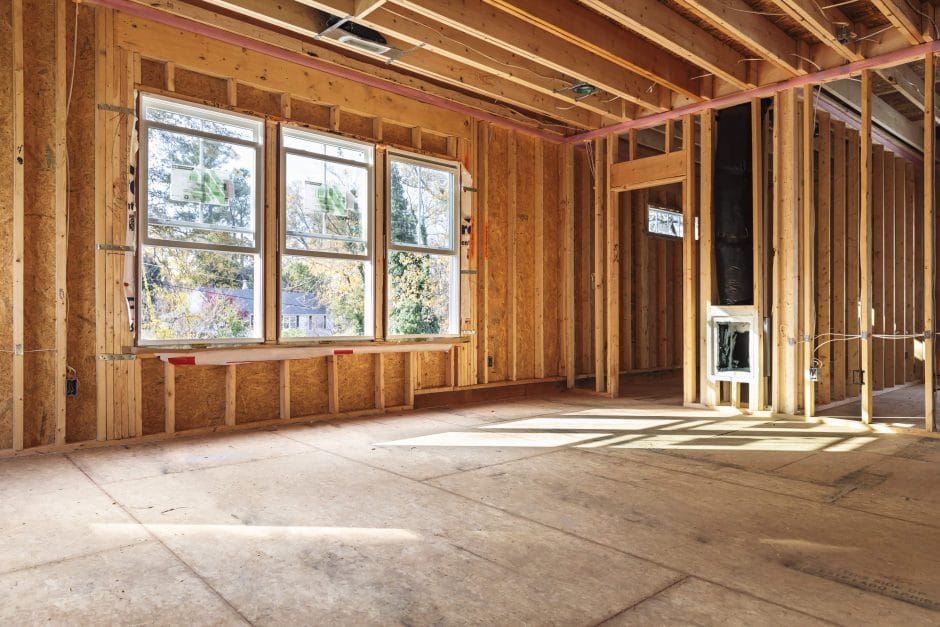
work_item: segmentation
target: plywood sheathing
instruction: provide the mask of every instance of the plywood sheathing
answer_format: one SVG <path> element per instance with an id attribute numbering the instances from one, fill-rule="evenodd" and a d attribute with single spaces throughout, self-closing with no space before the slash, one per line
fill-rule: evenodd
<path id="1" fill-rule="evenodd" d="M 406 363 L 409 357 L 407 353 L 382 354 L 385 389 L 384 404 L 386 408 L 399 407 L 406 404 L 405 388 L 409 382 L 406 377 Z"/>
<path id="2" fill-rule="evenodd" d="M 338 371 L 337 376 L 342 383 L 338 388 L 339 412 L 355 412 L 374 408 L 374 398 L 375 362 L 372 355 L 361 354 L 359 355 L 340 355 L 336 358 Z"/>
<path id="3" fill-rule="evenodd" d="M 280 398 L 279 393 L 280 371 L 278 362 L 257 362 L 237 365 L 236 410 L 236 424 L 268 420 L 274 420 L 280 418 Z M 189 370 L 189 368 L 178 368 L 177 372 Z M 178 403 L 180 403 L 178 391 Z"/>
<path id="4" fill-rule="evenodd" d="M 326 414 L 329 410 L 327 368 L 327 362 L 326 357 L 302 360 L 295 360 L 290 363 L 290 401 L 291 417 L 297 417 Z"/>
<path id="5" fill-rule="evenodd" d="M 163 362 L 157 359 L 143 359 L 140 364 L 141 368 L 142 380 L 146 383 L 141 387 L 142 403 L 142 435 L 150 435 L 163 433 L 165 425 L 165 401 L 164 378 L 165 370 Z"/>
<path id="6" fill-rule="evenodd" d="M 190 366 L 175 368 L 176 414 L 176 431 L 217 426 L 224 424 L 226 405 L 226 366 Z M 238 367 L 238 378 L 243 375 L 243 365 Z"/>
<path id="7" fill-rule="evenodd" d="M 91 7 L 79 5 L 77 25 L 71 5 L 68 12 L 67 40 L 71 42 L 78 28 L 77 54 L 73 59 L 71 46 L 67 46 L 69 78 L 74 71 L 76 79 L 71 85 L 71 103 L 68 109 L 68 154 L 76 157 L 69 160 L 68 213 L 68 253 L 67 278 L 68 294 L 67 343 L 68 364 L 74 371 L 72 375 L 79 380 L 78 394 L 66 400 L 66 440 L 71 443 L 94 439 L 97 435 L 97 394 L 96 333 L 95 268 L 96 223 L 95 188 L 87 182 L 95 180 L 95 152 L 88 149 L 95 144 L 95 120 L 96 116 L 95 81 L 83 79 L 94 76 L 96 59 L 95 38 L 96 13 Z"/>
<path id="8" fill-rule="evenodd" d="M 0 449 L 13 447 L 14 409 L 13 370 L 14 358 L 13 320 L 14 314 L 13 285 L 14 192 L 15 146 L 15 123 L 16 84 L 14 70 L 14 47 L 16 39 L 13 26 L 13 2 L 4 2 L 0 8 L 0 150 L 5 156 L 0 161 L 0 215 L 0 249 L 2 256 L 0 263 Z"/>
<path id="9" fill-rule="evenodd" d="M 65 276 L 57 276 L 61 263 L 59 237 L 64 238 L 59 212 L 64 212 L 64 102 L 60 102 L 64 96 L 64 3 L 24 0 L 24 49 L 30 51 L 24 56 L 26 121 L 25 126 L 25 249 L 24 268 L 26 289 L 23 305 L 25 316 L 24 345 L 25 398 L 24 415 L 24 447 L 56 444 L 59 407 L 64 412 L 64 394 L 59 398 L 60 380 L 66 373 L 58 366 L 66 347 L 58 345 L 59 333 L 56 316 L 63 310 L 65 293 L 57 294 L 57 289 Z"/>

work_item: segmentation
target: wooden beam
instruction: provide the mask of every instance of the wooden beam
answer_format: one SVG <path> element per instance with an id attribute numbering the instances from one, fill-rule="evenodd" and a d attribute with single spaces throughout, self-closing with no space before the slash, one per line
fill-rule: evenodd
<path id="1" fill-rule="evenodd" d="M 871 134 L 872 118 L 871 91 L 871 71 L 863 71 L 861 84 L 862 102 L 860 141 L 860 168 L 859 203 L 860 297 L 861 366 L 863 373 L 861 400 L 861 415 L 863 423 L 871 424 L 873 416 L 874 371 L 872 333 L 874 328 L 872 317 L 872 238 L 873 150 Z"/>
<path id="2" fill-rule="evenodd" d="M 883 14 L 885 18 L 903 34 L 911 45 L 916 45 L 924 42 L 924 34 L 921 27 L 922 20 L 910 3 L 906 0 L 871 0 L 872 4 Z"/>
<path id="3" fill-rule="evenodd" d="M 845 239 L 846 243 L 846 334 L 857 338 L 849 340 L 846 349 L 846 357 L 849 380 L 847 384 L 847 395 L 851 397 L 859 396 L 861 389 L 857 381 L 861 369 L 860 346 L 861 342 L 857 337 L 860 333 L 860 256 L 859 241 L 860 227 L 859 223 L 860 203 L 859 185 L 861 169 L 860 162 L 860 137 L 858 132 L 850 129 L 847 152 L 847 202 Z"/>
<path id="4" fill-rule="evenodd" d="M 840 121 L 833 121 L 833 132 L 832 224 L 831 231 L 832 261 L 830 286 L 832 302 L 832 312 L 831 329 L 833 333 L 846 334 L 846 148 L 845 125 Z M 831 348 L 831 398 L 836 401 L 844 399 L 846 390 L 846 344 L 841 338 L 828 344 Z"/>
<path id="5" fill-rule="evenodd" d="M 821 405 L 828 404 L 831 400 L 832 366 L 832 353 L 833 343 L 828 341 L 834 337 L 828 334 L 833 333 L 831 299 L 833 288 L 832 263 L 832 210 L 831 203 L 833 182 L 832 165 L 832 134 L 829 114 L 818 111 L 818 157 L 817 182 L 815 200 L 815 285 L 816 319 L 815 332 L 805 333 L 815 339 L 808 344 L 807 350 L 813 353 L 813 362 L 819 368 L 815 399 Z"/>
<path id="6" fill-rule="evenodd" d="M 936 252 L 935 248 L 936 226 L 935 208 L 936 196 L 936 155 L 935 122 L 933 112 L 935 105 L 935 56 L 929 53 L 925 58 L 925 84 L 924 135 L 923 214 L 924 242 L 923 251 L 924 339 L 925 420 L 925 430 L 930 431 L 937 431 L 935 381 L 935 347 L 936 335 L 935 312 L 936 295 L 935 276 Z"/>
<path id="7" fill-rule="evenodd" d="M 696 67 L 670 54 L 644 38 L 618 27 L 597 13 L 587 10 L 573 0 L 556 0 L 550 3 L 539 0 L 485 0 L 486 2 L 611 62 L 630 70 L 659 85 L 695 100 L 701 100 L 701 84 L 692 78 L 699 73 Z M 656 58 L 655 68 L 645 60 Z"/>
<path id="8" fill-rule="evenodd" d="M 133 50 L 147 49 L 149 55 L 168 60 L 167 67 L 176 62 L 197 57 L 202 59 L 200 67 L 208 72 L 230 75 L 240 81 L 257 81 L 262 76 L 267 89 L 287 91 L 295 96 L 332 104 L 336 109 L 336 117 L 330 121 L 338 123 L 339 106 L 370 115 L 380 115 L 386 120 L 407 126 L 419 124 L 426 120 L 427 106 L 419 103 L 412 106 L 396 96 L 389 96 L 371 87 L 344 83 L 342 91 L 324 89 L 321 93 L 317 86 L 329 84 L 326 75 L 310 69 L 311 83 L 299 86 L 296 80 L 297 70 L 293 65 L 280 62 L 268 63 L 244 53 L 237 59 L 231 59 L 227 46 L 205 38 L 198 38 L 164 26 L 110 12 L 103 12 L 107 17 L 118 16 L 118 45 Z M 131 0 L 143 5 L 180 16 L 192 21 L 287 50 L 298 55 L 313 56 L 321 61 L 405 86 L 519 123 L 540 127 L 539 123 L 526 114 L 485 98 L 435 84 L 423 79 L 352 58 L 343 52 L 304 41 L 298 37 L 283 34 L 222 12 L 180 3 L 175 0 Z M 457 115 L 441 117 L 442 133 L 468 139 L 470 132 L 464 121 L 456 122 Z"/>
<path id="9" fill-rule="evenodd" d="M 907 256 L 906 241 L 910 228 L 907 224 L 906 213 L 906 187 L 905 160 L 899 157 L 894 160 L 894 210 L 893 219 L 894 253 L 892 257 L 894 269 L 893 287 L 894 297 L 894 321 L 893 334 L 902 336 L 909 333 L 906 323 L 907 301 L 909 289 L 905 286 L 905 270 Z M 889 343 L 894 347 L 894 366 L 895 370 L 894 385 L 901 385 L 905 383 L 907 370 L 906 339 L 897 338 Z"/>
<path id="10" fill-rule="evenodd" d="M 164 391 L 165 433 L 170 434 L 175 433 L 175 402 L 176 398 L 175 387 L 175 367 L 172 363 L 164 362 Z"/>
<path id="11" fill-rule="evenodd" d="M 872 94 L 871 105 L 873 123 L 904 141 L 911 146 L 918 149 L 922 148 L 922 134 L 917 125 L 906 118 L 899 111 L 877 96 Z M 857 112 L 861 111 L 862 101 L 861 86 L 859 82 L 851 80 L 843 80 L 827 83 L 822 89 Z"/>
<path id="12" fill-rule="evenodd" d="M 656 89 L 649 95 L 649 80 L 559 37 L 549 36 L 542 29 L 488 5 L 482 0 L 463 0 L 443 3 L 436 0 L 394 0 L 394 4 L 411 10 L 418 14 L 531 60 L 575 79 L 585 81 L 609 93 L 634 102 L 641 101 L 643 105 L 654 110 L 669 108 Z"/>
<path id="13" fill-rule="evenodd" d="M 606 294 L 606 340 L 607 362 L 606 366 L 607 392 L 611 398 L 617 398 L 619 394 L 620 354 L 620 277 L 621 271 L 620 248 L 620 226 L 619 193 L 612 188 L 612 168 L 619 158 L 619 139 L 615 134 L 606 139 L 605 163 L 605 187 L 607 191 L 606 204 L 606 255 L 607 259 Z"/>
<path id="14" fill-rule="evenodd" d="M 566 388 L 573 389 L 576 383 L 575 309 L 575 241 L 574 162 L 574 146 L 566 145 L 561 148 L 562 152 L 562 203 L 564 214 L 564 271 L 565 275 L 564 288 L 564 345 Z"/>
<path id="15" fill-rule="evenodd" d="M 800 402 L 800 366 L 798 344 L 800 337 L 799 287 L 800 253 L 800 237 L 799 226 L 801 210 L 799 199 L 802 152 L 800 148 L 802 133 L 798 123 L 800 111 L 797 101 L 797 91 L 792 89 L 780 93 L 775 97 L 774 148 L 775 181 L 774 206 L 774 281 L 775 289 L 773 318 L 775 330 L 772 408 L 774 412 L 796 415 Z"/>
<path id="16" fill-rule="evenodd" d="M 700 171 L 699 217 L 700 222 L 699 259 L 699 383 L 702 404 L 711 407 L 720 405 L 720 388 L 718 383 L 710 380 L 708 376 L 707 352 L 707 344 L 709 340 L 708 323 L 708 315 L 715 298 L 715 273 L 713 183 L 715 148 L 715 115 L 713 110 L 700 115 L 700 140 L 701 144 L 700 159 L 701 164 Z"/>
<path id="17" fill-rule="evenodd" d="M 758 13 L 743 0 L 677 0 L 679 4 L 727 36 L 735 40 L 739 45 L 748 49 L 791 75 L 805 74 L 806 70 L 799 54 L 799 46 L 796 40 L 765 16 Z"/>
<path id="18" fill-rule="evenodd" d="M 684 234 L 682 242 L 683 250 L 683 356 L 682 360 L 683 376 L 683 405 L 694 404 L 697 398 L 697 385 L 698 381 L 696 352 L 697 348 L 696 284 L 697 262 L 696 256 L 695 227 L 696 212 L 695 191 L 696 184 L 694 151 L 695 145 L 693 119 L 692 115 L 685 115 L 682 122 L 683 132 L 683 151 L 687 154 L 686 165 L 686 176 L 683 182 L 683 224 Z"/>
<path id="19" fill-rule="evenodd" d="M 843 42 L 838 35 L 837 25 L 847 25 L 851 32 L 853 28 L 852 23 L 838 7 L 827 7 L 825 13 L 820 7 L 815 0 L 774 0 L 775 4 L 786 14 L 811 33 L 825 45 L 833 50 L 840 56 L 850 61 L 855 61 L 863 58 L 861 54 L 855 50 L 854 46 Z"/>
<path id="20" fill-rule="evenodd" d="M 358 21 L 367 17 L 385 4 L 387 0 L 355 0 L 354 3 L 353 17 Z"/>
<path id="21" fill-rule="evenodd" d="M 605 214 L 606 190 L 605 180 L 606 162 L 604 145 L 605 139 L 598 139 L 592 144 L 594 165 L 593 190 L 594 265 L 593 282 L 594 301 L 595 391 L 604 392 L 607 388 L 605 380 L 607 367 L 605 317 L 606 319 L 606 262 L 605 229 L 606 223 Z"/>
<path id="22" fill-rule="evenodd" d="M 763 410 L 766 405 L 765 339 L 763 325 L 763 321 L 766 316 L 765 299 L 765 275 L 764 270 L 767 258 L 764 244 L 767 233 L 764 208 L 765 194 L 764 187 L 765 183 L 764 136 L 761 99 L 751 100 L 752 196 L 753 244 L 753 301 L 758 313 L 758 328 L 752 331 L 758 335 L 757 344 L 758 348 L 755 361 L 759 376 L 756 384 L 749 388 L 749 410 L 753 412 Z"/>
<path id="23" fill-rule="evenodd" d="M 739 89 L 745 89 L 754 85 L 748 78 L 742 55 L 701 27 L 693 23 L 666 6 L 654 0 L 580 0 L 583 4 L 623 25 L 627 29 L 655 43 L 665 50 L 672 52 Z"/>
<path id="24" fill-rule="evenodd" d="M 12 184 L 13 200 L 11 209 L 12 215 L 12 317 L 13 379 L 12 383 L 13 403 L 13 450 L 22 450 L 24 446 L 24 356 L 23 352 L 25 323 L 24 298 L 24 240 L 25 218 L 24 191 L 25 180 L 24 167 L 25 160 L 24 91 L 24 66 L 23 11 L 22 0 L 12 0 L 11 14 L 13 39 L 11 43 L 13 52 L 13 152 L 7 157 L 12 159 Z"/>
<path id="25" fill-rule="evenodd" d="M 610 175 L 611 189 L 618 191 L 626 191 L 660 186 L 680 182 L 685 178 L 687 171 L 686 161 L 687 155 L 684 150 L 617 163 L 612 167 Z"/>
<path id="26" fill-rule="evenodd" d="M 328 411 L 331 414 L 339 413 L 339 382 L 337 356 L 331 355 L 327 357 Z M 414 353 L 408 353 L 413 359 Z M 412 366 L 412 375 L 414 370 Z"/>
<path id="27" fill-rule="evenodd" d="M 814 365 L 813 340 L 816 333 L 814 266 L 816 261 L 814 241 L 815 227 L 814 134 L 816 130 L 816 120 L 812 85 L 803 88 L 802 145 L 802 213 L 800 234 L 802 234 L 801 251 L 801 266 L 799 284 L 801 288 L 801 348 L 802 366 L 800 370 L 804 395 L 803 402 L 804 415 L 809 418 L 815 415 L 816 393 L 814 384 L 809 377 L 810 368 Z"/>
<path id="28" fill-rule="evenodd" d="M 583 127 L 597 124 L 598 115 L 614 116 L 618 110 L 611 105 L 604 107 L 592 105 L 597 99 L 574 102 L 573 95 L 560 95 L 554 92 L 560 81 L 544 78 L 545 70 L 536 66 L 541 72 L 514 72 L 506 63 L 523 66 L 530 62 L 524 59 L 507 59 L 502 63 L 491 60 L 501 51 L 487 51 L 484 57 L 462 42 L 469 36 L 449 28 L 433 39 L 434 29 L 392 16 L 385 10 L 381 10 L 358 22 L 380 30 L 388 36 L 403 40 L 389 42 L 410 51 L 390 64 L 462 89 L 468 90 Z M 210 5 L 263 22 L 313 41 L 324 25 L 308 7 L 298 3 L 271 3 L 264 0 L 206 0 Z M 334 11 L 336 2 L 310 2 L 323 10 Z M 172 12 L 179 12 L 182 8 L 172 4 Z"/>
<path id="29" fill-rule="evenodd" d="M 884 222 L 885 152 L 882 146 L 873 145 L 870 192 L 871 196 L 871 237 L 869 241 L 871 248 L 871 283 L 872 335 L 880 335 L 886 334 L 885 327 L 884 273 L 885 263 L 884 240 Z M 871 375 L 873 392 L 884 388 L 884 374 L 886 367 L 884 359 L 884 339 L 871 337 L 872 368 L 865 373 Z M 862 222 L 862 229 L 866 228 Z"/>
<path id="30" fill-rule="evenodd" d="M 236 401 L 237 379 L 237 365 L 229 363 L 226 367 L 225 391 L 226 389 L 225 400 L 225 425 L 232 426 L 236 424 Z"/>

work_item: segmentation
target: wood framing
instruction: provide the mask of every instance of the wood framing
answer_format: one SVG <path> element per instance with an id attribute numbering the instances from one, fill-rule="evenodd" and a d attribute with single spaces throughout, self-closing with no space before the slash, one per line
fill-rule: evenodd
<path id="1" fill-rule="evenodd" d="M 696 287 L 697 263 L 697 248 L 694 236 L 696 219 L 696 191 L 695 158 L 688 158 L 686 162 L 686 176 L 683 182 L 683 224 L 684 228 L 683 247 L 683 356 L 682 360 L 683 376 L 683 401 L 686 406 L 695 403 L 698 398 L 697 343 Z M 692 156 L 695 150 L 693 116 L 685 115 L 682 120 L 683 136 L 683 149 Z"/>
<path id="2" fill-rule="evenodd" d="M 924 348 L 925 413 L 925 428 L 928 432 L 937 430 L 935 385 L 936 339 L 935 305 L 936 301 L 936 250 L 935 246 L 936 228 L 935 204 L 936 200 L 936 173 L 934 165 L 936 157 L 935 120 L 932 114 L 935 104 L 935 56 L 929 53 L 925 58 L 925 98 L 924 121 L 923 223 L 924 250 L 923 254 Z"/>
<path id="3" fill-rule="evenodd" d="M 814 365 L 813 339 L 816 334 L 815 295 L 815 275 L 814 271 L 816 260 L 814 236 L 816 229 L 815 213 L 814 140 L 817 119 L 814 105 L 813 86 L 808 86 L 803 89 L 802 110 L 802 213 L 800 231 L 802 235 L 801 250 L 801 263 L 799 284 L 802 292 L 800 296 L 801 314 L 800 342 L 802 366 L 800 370 L 803 389 L 803 411 L 807 419 L 815 415 L 816 394 L 815 385 L 809 377 L 810 370 Z"/>
<path id="4" fill-rule="evenodd" d="M 626 191 L 647 188 L 680 182 L 686 177 L 686 151 L 674 152 L 617 163 L 610 173 L 611 189 L 618 191 Z"/>
<path id="5" fill-rule="evenodd" d="M 873 417 L 874 361 L 872 306 L 872 255 L 873 165 L 872 161 L 873 153 L 871 133 L 871 73 L 867 71 L 862 73 L 862 106 L 860 140 L 859 221 L 860 279 L 860 318 L 862 383 L 861 390 L 861 411 L 862 421 L 866 424 L 871 423 Z"/>
<path id="6" fill-rule="evenodd" d="M 715 301 L 716 283 L 715 272 L 713 182 L 715 151 L 715 117 L 712 111 L 699 116 L 700 128 L 700 153 L 699 230 L 699 331 L 699 384 L 701 404 L 715 408 L 720 402 L 720 385 L 708 378 L 707 349 L 709 334 L 707 327 L 709 310 Z"/>

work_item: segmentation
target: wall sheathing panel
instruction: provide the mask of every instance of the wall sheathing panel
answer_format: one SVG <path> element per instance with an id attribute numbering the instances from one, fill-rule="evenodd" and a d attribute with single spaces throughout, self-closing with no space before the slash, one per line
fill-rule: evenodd
<path id="1" fill-rule="evenodd" d="M 65 375 L 57 366 L 66 348 L 58 345 L 57 316 L 65 294 L 56 294 L 60 279 L 56 274 L 61 264 L 57 254 L 58 239 L 65 236 L 60 226 L 58 213 L 64 209 L 64 129 L 61 97 L 64 93 L 64 3 L 25 0 L 23 4 L 24 48 L 29 53 L 24 55 L 25 91 L 25 157 L 24 290 L 24 448 L 55 444 L 59 406 L 64 410 L 64 399 L 58 397 L 59 379 Z"/>
<path id="2" fill-rule="evenodd" d="M 177 431 L 218 426 L 224 424 L 226 404 L 226 366 L 192 366 L 175 368 L 176 409 L 175 413 L 176 427 Z M 238 375 L 241 376 L 243 366 L 236 366 Z"/>
<path id="3" fill-rule="evenodd" d="M 83 182 L 95 180 L 95 154 L 87 154 L 87 147 L 94 146 L 96 109 L 94 80 L 76 80 L 71 87 L 71 100 L 68 110 L 68 154 L 76 157 L 68 160 L 68 249 L 67 282 L 68 290 L 67 327 L 68 339 L 67 348 L 69 373 L 80 381 L 77 395 L 66 400 L 66 441 L 73 443 L 97 438 L 96 348 L 95 251 L 96 223 L 95 188 Z M 73 59 L 71 47 L 67 47 L 69 73 L 74 68 L 76 77 L 94 76 L 96 59 L 95 38 L 95 11 L 88 7 L 79 7 L 77 26 L 71 10 L 67 12 L 69 38 L 75 35 L 73 28 L 78 28 L 77 54 Z"/>
<path id="4" fill-rule="evenodd" d="M 294 360 L 290 362 L 290 401 L 291 417 L 313 416 L 326 414 L 329 410 L 327 361 L 325 357 L 302 360 Z"/>
<path id="5" fill-rule="evenodd" d="M 0 327 L 0 449 L 12 448 L 13 444 L 14 404 L 13 378 L 14 346 L 13 329 L 14 305 L 13 292 L 14 185 L 15 153 L 15 124 L 16 84 L 14 70 L 14 51 L 13 2 L 5 2 L 0 7 L 0 149 L 5 157 L 0 162 L 0 252 Z"/>
<path id="6" fill-rule="evenodd" d="M 858 192 L 860 139 L 858 132 L 820 112 L 820 136 L 817 141 L 816 186 L 816 324 L 815 353 L 820 369 L 816 390 L 817 406 L 853 398 L 860 394 L 857 371 L 860 367 L 859 340 L 851 337 L 858 334 L 859 324 L 858 300 L 860 279 L 858 238 L 859 202 Z M 915 315 L 924 307 L 916 290 L 917 260 L 922 254 L 922 241 L 915 236 L 914 212 L 917 189 L 914 164 L 876 144 L 873 149 L 872 289 L 874 334 L 890 336 L 903 336 L 915 328 Z M 917 362 L 912 339 L 873 339 L 873 370 L 870 374 L 875 390 L 881 390 L 916 381 Z"/>

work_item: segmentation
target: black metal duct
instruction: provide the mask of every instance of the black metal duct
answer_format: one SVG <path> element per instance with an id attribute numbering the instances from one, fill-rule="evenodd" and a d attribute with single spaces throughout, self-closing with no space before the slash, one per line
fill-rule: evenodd
<path id="1" fill-rule="evenodd" d="M 753 225 L 751 104 L 747 103 L 718 112 L 716 127 L 716 149 L 713 178 L 713 217 L 715 260 L 719 301 L 720 305 L 753 305 Z"/>

